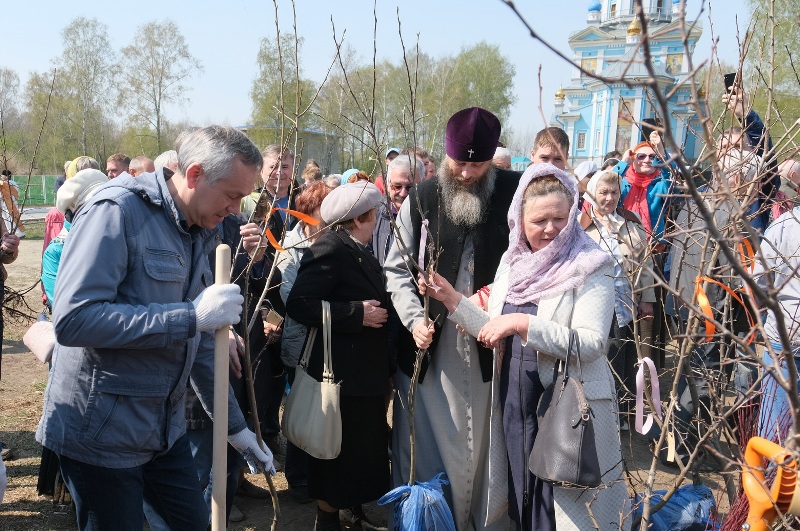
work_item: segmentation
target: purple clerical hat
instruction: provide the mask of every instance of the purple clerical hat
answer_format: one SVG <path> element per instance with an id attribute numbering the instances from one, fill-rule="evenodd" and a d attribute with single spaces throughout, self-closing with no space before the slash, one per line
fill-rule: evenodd
<path id="1" fill-rule="evenodd" d="M 483 162 L 492 160 L 500 138 L 501 125 L 497 117 L 487 110 L 477 107 L 471 107 L 457 112 L 449 119 L 446 129 L 446 153 L 451 159 L 469 162 Z"/>

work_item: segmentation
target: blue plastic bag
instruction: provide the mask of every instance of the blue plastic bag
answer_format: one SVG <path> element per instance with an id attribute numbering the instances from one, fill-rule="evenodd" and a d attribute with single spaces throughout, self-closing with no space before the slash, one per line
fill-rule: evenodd
<path id="1" fill-rule="evenodd" d="M 720 525 L 713 521 L 717 513 L 716 502 L 710 488 L 705 485 L 685 485 L 678 489 L 664 506 L 657 512 L 651 515 L 649 520 L 650 524 L 648 531 L 717 531 Z M 632 530 L 636 531 L 640 527 L 643 510 L 642 495 L 637 494 L 634 500 L 635 509 Z M 667 490 L 654 491 L 650 502 L 651 506 L 658 504 L 663 498 Z"/>
<path id="2" fill-rule="evenodd" d="M 442 484 L 450 484 L 444 473 L 440 473 L 428 482 L 417 483 L 413 486 L 405 485 L 394 489 L 379 499 L 378 505 L 384 505 L 397 501 L 394 512 L 394 529 L 401 531 L 456 531 L 456 529 L 452 515 L 443 494 Z"/>

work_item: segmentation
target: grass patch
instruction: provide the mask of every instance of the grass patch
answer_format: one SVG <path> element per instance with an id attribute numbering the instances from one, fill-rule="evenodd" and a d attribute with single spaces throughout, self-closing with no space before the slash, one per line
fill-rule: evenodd
<path id="1" fill-rule="evenodd" d="M 25 239 L 30 240 L 42 240 L 44 235 L 45 225 L 43 218 L 42 220 L 33 220 L 25 222 Z"/>

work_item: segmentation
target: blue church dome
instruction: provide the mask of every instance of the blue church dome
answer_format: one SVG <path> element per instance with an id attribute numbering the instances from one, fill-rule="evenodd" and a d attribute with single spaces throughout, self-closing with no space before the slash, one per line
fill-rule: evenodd
<path id="1" fill-rule="evenodd" d="M 600 1 L 594 1 L 590 3 L 588 8 L 588 12 L 600 12 L 602 9 L 602 5 Z M 677 1 L 680 2 L 680 0 Z"/>
<path id="2" fill-rule="evenodd" d="M 681 2 L 681 0 L 672 0 L 672 4 L 674 5 L 682 3 Z"/>

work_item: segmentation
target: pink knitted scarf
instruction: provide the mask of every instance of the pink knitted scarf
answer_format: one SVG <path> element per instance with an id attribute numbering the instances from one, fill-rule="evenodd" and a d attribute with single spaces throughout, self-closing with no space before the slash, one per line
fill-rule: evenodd
<path id="1" fill-rule="evenodd" d="M 517 305 L 528 303 L 538 304 L 540 300 L 553 297 L 582 285 L 588 276 L 601 268 L 611 258 L 582 229 L 578 221 L 578 204 L 577 183 L 572 176 L 550 164 L 531 164 L 521 177 L 510 208 L 508 220 L 510 230 L 509 248 L 502 259 L 510 265 L 509 290 L 506 302 Z M 573 200 L 567 225 L 547 246 L 535 253 L 531 250 L 524 234 L 522 214 L 522 200 L 525 191 L 532 180 L 546 175 L 553 175 L 561 181 L 573 196 Z"/>

